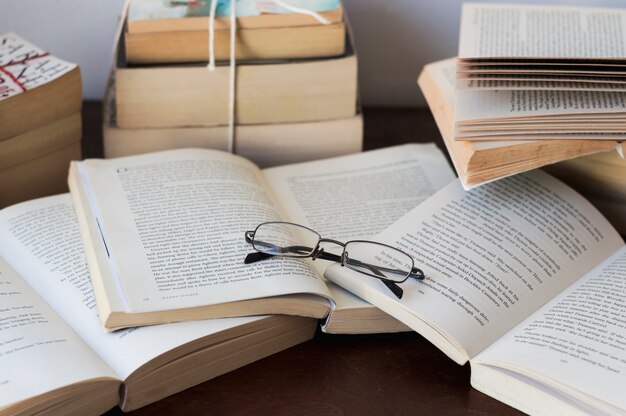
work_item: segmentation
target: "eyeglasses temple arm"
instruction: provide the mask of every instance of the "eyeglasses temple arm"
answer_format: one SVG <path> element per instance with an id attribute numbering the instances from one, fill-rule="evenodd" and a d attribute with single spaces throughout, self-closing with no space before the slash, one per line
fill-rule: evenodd
<path id="1" fill-rule="evenodd" d="M 390 291 L 394 293 L 394 294 L 398 299 L 402 299 L 403 294 L 403 290 L 400 286 L 393 282 L 388 280 L 382 279 L 378 279 L 381 280 Z"/>
<path id="2" fill-rule="evenodd" d="M 244 264 L 249 264 L 264 260 L 268 258 L 274 257 L 273 255 L 265 253 L 259 252 L 252 252 L 254 253 L 250 253 L 245 257 L 244 262 Z"/>
<path id="3" fill-rule="evenodd" d="M 249 254 L 248 254 L 244 260 L 244 264 L 249 264 L 264 260 L 275 256 L 271 254 L 259 252 L 254 252 Z M 341 262 L 341 256 L 330 253 L 325 252 L 321 252 L 316 258 L 337 262 Z"/>
<path id="4" fill-rule="evenodd" d="M 260 252 L 254 252 L 249 254 L 248 254 L 244 260 L 244 264 L 248 264 L 264 260 L 275 256 L 274 255 Z M 391 281 L 384 279 L 380 279 L 391 292 L 397 297 L 401 299 L 403 295 L 403 291 L 401 287 L 395 283 Z M 324 252 L 323 251 L 316 257 L 318 258 L 337 262 L 341 262 L 341 256 L 330 253 Z M 373 268 L 369 267 L 373 272 L 377 272 Z M 412 269 L 412 275 L 414 272 Z M 421 272 L 418 268 L 417 270 Z"/>

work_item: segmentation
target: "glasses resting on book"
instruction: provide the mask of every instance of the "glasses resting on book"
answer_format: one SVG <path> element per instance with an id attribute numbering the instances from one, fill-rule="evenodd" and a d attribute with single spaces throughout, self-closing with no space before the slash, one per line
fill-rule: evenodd
<path id="1" fill-rule="evenodd" d="M 248 254 L 243 263 L 248 264 L 276 256 L 321 259 L 338 262 L 344 266 L 366 275 L 380 279 L 398 298 L 402 298 L 403 290 L 397 285 L 411 278 L 422 280 L 425 276 L 421 269 L 414 267 L 414 258 L 400 250 L 385 244 L 363 240 L 355 240 L 344 243 L 331 239 L 322 238 L 320 234 L 309 228 L 297 224 L 286 222 L 266 222 L 259 225 L 254 231 L 245 231 L 245 239 L 258 252 Z M 344 248 L 341 255 L 325 252 L 320 243 L 334 243 Z"/>

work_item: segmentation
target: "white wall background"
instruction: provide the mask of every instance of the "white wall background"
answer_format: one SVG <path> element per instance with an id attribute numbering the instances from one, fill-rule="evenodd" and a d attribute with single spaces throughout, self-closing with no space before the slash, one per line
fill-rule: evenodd
<path id="1" fill-rule="evenodd" d="M 461 0 L 344 0 L 355 35 L 359 59 L 359 72 L 362 101 L 366 105 L 403 106 L 425 105 L 416 85 L 416 79 L 422 66 L 429 62 L 454 56 L 457 48 Z M 3 4 L 0 16 L 0 33 L 13 31 L 41 47 L 66 60 L 81 64 L 85 99 L 99 99 L 102 95 L 110 64 L 113 38 L 117 20 L 124 0 L 0 0 Z M 604 6 L 626 8 L 626 0 L 500 0 L 510 2 Z"/>

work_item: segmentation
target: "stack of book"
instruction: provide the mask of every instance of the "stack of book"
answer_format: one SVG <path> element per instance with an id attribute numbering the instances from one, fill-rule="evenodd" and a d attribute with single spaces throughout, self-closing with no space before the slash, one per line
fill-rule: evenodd
<path id="1" fill-rule="evenodd" d="M 549 170 L 593 200 L 621 231 L 626 232 L 624 221 L 626 194 L 622 185 L 626 172 L 623 161 L 615 150 L 622 152 L 621 143 L 626 133 L 626 85 L 620 72 L 626 63 L 626 49 L 620 46 L 624 41 L 619 21 L 626 14 L 624 10 L 588 8 L 485 4 L 468 4 L 463 5 L 459 58 L 426 65 L 418 81 L 441 131 L 460 178 L 466 189 L 503 177 L 564 161 L 568 162 L 551 166 Z M 602 32 L 595 31 L 596 27 L 604 27 Z"/>
<path id="2" fill-rule="evenodd" d="M 0 35 L 0 208 L 20 201 L 67 191 L 67 172 L 70 160 L 81 158 L 81 122 L 82 90 L 80 71 L 77 65 L 66 62 L 53 56 L 12 33 Z"/>
<path id="3" fill-rule="evenodd" d="M 113 71 L 107 94 L 104 118 L 104 148 L 106 158 L 188 146 L 228 149 L 229 100 L 234 93 L 235 152 L 263 166 L 303 161 L 360 151 L 362 147 L 362 119 L 358 110 L 357 61 L 341 5 L 338 0 L 309 3 L 327 25 L 309 15 L 294 13 L 268 2 L 252 7 L 246 2 L 237 2 L 236 50 L 236 84 L 233 92 L 229 89 L 230 73 L 229 59 L 229 11 L 218 6 L 213 43 L 209 42 L 209 2 L 164 2 L 160 0 L 131 0 L 118 37 Z M 210 45 L 219 64 L 210 72 L 206 66 Z"/>

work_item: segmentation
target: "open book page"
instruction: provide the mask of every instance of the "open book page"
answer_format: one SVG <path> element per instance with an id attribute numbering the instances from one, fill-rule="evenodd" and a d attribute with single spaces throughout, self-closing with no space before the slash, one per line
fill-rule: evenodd
<path id="1" fill-rule="evenodd" d="M 73 384 L 95 379 L 117 379 L 115 374 L 53 311 L 4 260 L 5 252 L 0 257 L 0 408 L 35 396 Z"/>
<path id="2" fill-rule="evenodd" d="M 259 262 L 248 266 L 242 262 L 249 250 L 243 234 L 261 222 L 281 219 L 281 214 L 265 187 L 259 169 L 247 160 L 222 152 L 203 149 L 183 149 L 108 160 L 87 160 L 77 165 L 109 256 L 109 264 L 117 283 L 123 311 L 140 312 L 208 305 L 296 293 L 307 293 L 330 297 L 325 284 L 304 262 Z"/>
<path id="3" fill-rule="evenodd" d="M 455 96 L 455 118 L 457 125 L 474 120 L 486 119 L 517 118 L 566 114 L 603 114 L 626 113 L 626 92 L 586 91 L 575 91 L 571 90 L 563 91 L 513 90 L 480 90 L 458 89 Z"/>
<path id="4" fill-rule="evenodd" d="M 326 238 L 331 238 L 343 242 L 356 239 L 370 239 L 455 178 L 454 174 L 443 154 L 434 144 L 410 144 L 318 161 L 267 169 L 263 172 L 290 221 L 310 227 Z M 329 287 L 338 308 L 347 307 L 363 307 L 366 303 L 331 283 Z M 328 266 L 328 262 L 322 260 L 311 263 L 321 275 Z M 341 253 L 341 247 L 325 245 L 324 250 Z"/>
<path id="5" fill-rule="evenodd" d="M 618 9 L 528 5 L 465 3 L 462 9 L 459 49 L 459 58 L 567 58 L 624 59 L 626 55 L 626 11 Z"/>
<path id="6" fill-rule="evenodd" d="M 446 106 L 444 106 L 444 112 L 446 108 L 454 108 L 455 98 L 455 82 L 458 82 L 455 77 L 456 63 L 456 58 L 445 59 L 428 65 L 430 74 L 445 100 Z M 510 146 L 517 144 L 524 144 L 520 141 L 483 141 L 481 142 L 474 142 L 463 144 L 446 143 L 447 146 L 469 146 L 477 151 Z M 458 165 L 457 171 L 462 172 Z M 533 140 L 527 140 L 528 144 Z M 451 115 L 451 119 L 455 118 Z M 455 161 L 453 156 L 453 162 Z"/>
<path id="7" fill-rule="evenodd" d="M 472 365 L 484 365 L 511 370 L 540 381 L 548 387 L 557 386 L 573 397 L 591 403 L 611 414 L 611 408 L 626 409 L 626 397 L 623 390 L 626 385 L 626 247 L 622 247 L 619 251 L 550 302 L 472 360 Z"/>
<path id="8" fill-rule="evenodd" d="M 114 369 L 120 378 L 124 379 L 143 364 L 163 353 L 195 339 L 265 319 L 260 317 L 217 319 L 132 328 L 109 333 L 105 332 L 99 320 L 77 221 L 70 194 L 66 194 L 26 202 L 0 211 L 0 252 L 27 279 L 29 284 L 50 304 L 61 318 L 74 329 L 87 344 Z"/>
<path id="9" fill-rule="evenodd" d="M 574 90 L 579 91 L 586 90 L 622 92 L 626 92 L 626 83 L 614 83 L 602 82 L 596 78 L 594 81 L 572 80 L 529 79 L 524 77 L 507 79 L 497 78 L 490 79 L 480 78 L 472 78 L 458 79 L 456 85 L 458 89 L 487 90 Z"/>
<path id="10" fill-rule="evenodd" d="M 615 252 L 623 243 L 621 237 L 591 204 L 566 185 L 540 170 L 503 179 L 466 192 L 458 181 L 453 182 L 381 233 L 376 239 L 404 250 L 413 256 L 418 267 L 424 270 L 427 278 L 423 281 L 409 280 L 403 283 L 404 297 L 398 301 L 377 278 L 365 279 L 357 273 L 341 267 L 331 266 L 326 272 L 326 277 L 367 300 L 424 335 L 453 359 L 461 363 L 474 356 L 558 293 Z"/>

